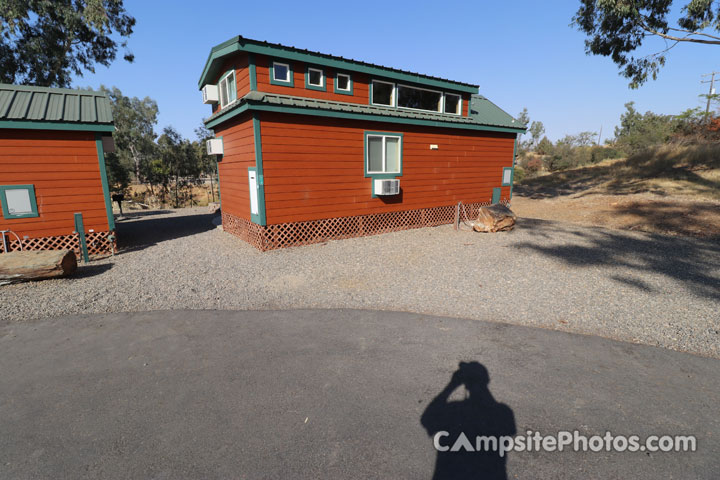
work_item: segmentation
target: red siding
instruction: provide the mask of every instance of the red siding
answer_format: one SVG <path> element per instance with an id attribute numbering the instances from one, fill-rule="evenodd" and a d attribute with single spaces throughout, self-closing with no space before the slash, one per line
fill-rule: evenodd
<path id="1" fill-rule="evenodd" d="M 85 228 L 100 231 L 108 231 L 108 223 L 94 133 L 78 132 L 0 129 L 0 185 L 25 184 L 34 184 L 39 217 L 18 219 L 5 219 L 0 213 L 0 229 L 10 229 L 22 237 L 27 235 L 31 238 L 71 234 L 74 229 L 74 213 L 82 211 Z"/>
<path id="2" fill-rule="evenodd" d="M 271 59 L 263 55 L 256 55 L 257 89 L 262 92 L 298 96 L 351 103 L 368 104 L 369 98 L 368 79 L 367 75 L 356 72 L 342 72 L 351 74 L 353 85 L 353 96 L 334 93 L 334 80 L 336 71 L 328 67 L 316 67 L 322 69 L 326 76 L 326 91 L 319 91 L 305 88 L 305 74 L 307 64 L 299 62 L 292 62 L 284 60 L 278 60 L 284 63 L 290 63 L 293 69 L 294 83 L 293 87 L 270 84 L 270 67 Z"/>
<path id="3" fill-rule="evenodd" d="M 493 188 L 501 185 L 502 167 L 511 167 L 515 134 L 470 131 L 354 121 L 283 114 L 263 113 L 261 119 L 266 215 L 268 224 L 291 222 L 451 205 L 461 201 L 466 203 L 491 201 Z M 400 178 L 402 195 L 397 197 L 371 198 L 371 178 L 364 178 L 364 131 L 403 132 L 403 174 Z M 502 198 L 508 199 L 510 187 L 502 187 Z M 438 144 L 439 150 L 430 150 L 430 144 Z"/>
<path id="4" fill-rule="evenodd" d="M 253 123 L 250 114 L 244 114 L 223 124 L 215 129 L 215 136 L 223 138 L 224 154 L 218 166 L 220 177 L 220 190 L 222 211 L 248 220 L 251 220 L 249 194 L 248 167 L 255 166 L 255 157 Z"/>

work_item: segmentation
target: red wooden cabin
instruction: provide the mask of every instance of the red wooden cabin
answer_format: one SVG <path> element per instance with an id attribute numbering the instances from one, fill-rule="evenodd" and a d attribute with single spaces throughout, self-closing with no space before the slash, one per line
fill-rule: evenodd
<path id="1" fill-rule="evenodd" d="M 525 127 L 478 93 L 478 86 L 236 36 L 212 49 L 199 82 L 204 101 L 213 105 L 213 113 L 204 123 L 216 133 L 207 150 L 218 154 L 223 228 L 243 238 L 262 250 L 453 222 L 457 202 L 462 202 L 473 215 L 481 205 L 511 200 L 516 137 Z"/>
<path id="2" fill-rule="evenodd" d="M 113 240 L 112 233 L 115 228 L 105 169 L 103 143 L 108 144 L 114 129 L 109 99 L 99 92 L 0 84 L 0 203 L 2 207 L 0 230 L 4 238 L 0 239 L 0 250 L 26 250 L 71 248 L 81 253 L 83 242 L 90 253 L 110 252 Z"/>

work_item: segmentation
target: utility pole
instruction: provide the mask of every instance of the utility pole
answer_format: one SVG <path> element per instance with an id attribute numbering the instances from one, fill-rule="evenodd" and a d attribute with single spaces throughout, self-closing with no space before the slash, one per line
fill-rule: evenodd
<path id="1" fill-rule="evenodd" d="M 701 81 L 701 83 L 709 83 L 710 85 L 707 101 L 706 108 L 705 117 L 707 122 L 709 119 L 709 111 L 712 98 L 715 93 L 714 84 L 715 76 L 720 74 L 720 72 L 713 72 L 701 75 L 702 78 L 710 76 L 712 79 Z"/>

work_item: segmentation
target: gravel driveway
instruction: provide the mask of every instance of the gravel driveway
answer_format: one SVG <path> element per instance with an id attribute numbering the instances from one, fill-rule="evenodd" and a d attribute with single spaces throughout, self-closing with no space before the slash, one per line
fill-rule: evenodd
<path id="1" fill-rule="evenodd" d="M 261 253 L 235 237 L 216 229 L 204 208 L 166 212 L 143 212 L 118 223 L 118 233 L 126 243 L 119 255 L 81 266 L 76 277 L 0 287 L 1 325 L 64 314 L 171 309 L 243 309 L 344 308 L 396 310 L 506 322 L 602 336 L 720 357 L 720 245 L 717 240 L 690 239 L 611 230 L 522 218 L 515 232 L 494 234 L 456 232 L 449 225 Z"/>

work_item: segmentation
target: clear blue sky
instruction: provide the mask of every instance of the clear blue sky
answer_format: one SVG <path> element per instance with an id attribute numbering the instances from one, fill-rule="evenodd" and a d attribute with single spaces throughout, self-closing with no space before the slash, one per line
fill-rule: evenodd
<path id="1" fill-rule="evenodd" d="M 127 9 L 138 21 L 128 46 L 137 59 L 131 65 L 120 58 L 109 67 L 98 67 L 96 73 L 75 79 L 74 86 L 118 86 L 127 96 L 150 97 L 157 101 L 160 109 L 158 131 L 170 124 L 187 137 L 194 138 L 193 131 L 209 113 L 209 106 L 203 104 L 196 84 L 211 47 L 237 35 L 323 52 L 480 85 L 480 92 L 514 116 L 527 106 L 531 119 L 542 121 L 552 141 L 567 134 L 603 129 L 603 139 L 611 135 L 626 102 L 635 100 L 637 110 L 671 114 L 702 105 L 698 95 L 707 91 L 707 85 L 700 85 L 700 74 L 720 69 L 720 52 L 716 46 L 680 45 L 672 50 L 658 80 L 649 82 L 638 90 L 629 90 L 627 80 L 618 75 L 617 67 L 607 58 L 584 55 L 584 36 L 569 25 L 580 0 L 493 2 L 467 2 L 365 1 L 348 10 L 336 1 L 285 2 L 275 1 L 250 2 L 217 0 L 211 2 L 124 0 Z M 662 41 L 653 44 L 661 50 Z"/>

